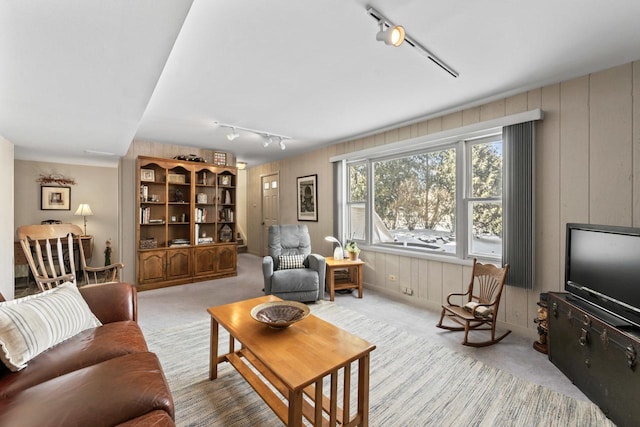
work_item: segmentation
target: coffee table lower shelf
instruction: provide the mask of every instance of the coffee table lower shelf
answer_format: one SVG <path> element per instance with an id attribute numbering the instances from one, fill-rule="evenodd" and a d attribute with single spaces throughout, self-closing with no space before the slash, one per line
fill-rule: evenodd
<path id="1" fill-rule="evenodd" d="M 344 408 L 337 407 L 337 372 L 332 373 L 331 396 L 325 396 L 323 392 L 323 382 L 321 377 L 317 382 L 302 389 L 302 393 L 289 389 L 247 349 L 242 349 L 234 353 L 224 356 L 253 388 L 282 421 L 285 425 L 289 425 L 289 411 L 301 406 L 302 416 L 316 425 L 329 425 L 356 426 L 361 424 L 362 420 L 359 414 L 345 424 L 344 420 L 349 418 L 350 378 L 350 369 L 347 369 L 344 376 L 347 380 L 344 386 L 345 393 L 343 401 L 347 402 Z M 288 406 L 269 386 L 264 380 L 251 369 L 247 362 L 251 364 L 288 402 Z M 300 418 L 299 414 L 294 410 L 293 419 Z M 322 402 L 320 406 L 314 404 L 318 401 Z M 321 410 L 317 413 L 315 407 Z"/>

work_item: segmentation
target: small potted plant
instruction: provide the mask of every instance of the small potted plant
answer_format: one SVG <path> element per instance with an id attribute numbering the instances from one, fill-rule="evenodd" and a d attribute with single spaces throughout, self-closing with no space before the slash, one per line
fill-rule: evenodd
<path id="1" fill-rule="evenodd" d="M 346 244 L 345 249 L 348 253 L 349 257 L 349 259 L 353 261 L 358 259 L 360 251 L 361 251 L 356 242 L 355 241 L 351 241 Z"/>

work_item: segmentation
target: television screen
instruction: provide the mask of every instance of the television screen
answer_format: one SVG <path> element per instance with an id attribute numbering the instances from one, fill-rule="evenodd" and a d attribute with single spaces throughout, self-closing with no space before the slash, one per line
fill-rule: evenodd
<path id="1" fill-rule="evenodd" d="M 567 235 L 565 289 L 581 298 L 602 308 L 640 327 L 640 229 L 634 228 L 577 224 L 567 224 Z"/>

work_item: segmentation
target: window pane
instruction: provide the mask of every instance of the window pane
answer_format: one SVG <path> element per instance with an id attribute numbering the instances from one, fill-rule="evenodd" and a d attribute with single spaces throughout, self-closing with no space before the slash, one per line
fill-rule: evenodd
<path id="1" fill-rule="evenodd" d="M 367 192 L 367 167 L 366 163 L 349 165 L 347 169 L 348 181 L 348 185 L 347 204 L 348 208 L 347 213 L 348 216 L 347 221 L 347 235 L 349 239 L 362 240 L 366 240 L 365 231 L 365 212 Z"/>
<path id="2" fill-rule="evenodd" d="M 348 166 L 349 182 L 349 187 L 348 202 L 364 202 L 366 199 L 367 188 L 366 177 L 366 164 L 358 164 Z"/>
<path id="3" fill-rule="evenodd" d="M 381 242 L 391 245 L 397 245 L 420 249 L 443 251 L 455 253 L 456 169 L 456 155 L 455 148 L 440 150 L 401 158 L 374 162 L 374 233 L 378 235 Z"/>
<path id="4" fill-rule="evenodd" d="M 472 235 L 470 241 L 470 252 L 474 255 L 483 255 L 493 257 L 501 257 L 502 253 L 502 202 L 471 202 L 470 206 L 472 222 Z"/>
<path id="5" fill-rule="evenodd" d="M 495 141 L 497 142 L 472 144 L 471 148 L 472 166 L 471 181 L 471 197 L 475 198 L 502 197 L 502 141 Z"/>

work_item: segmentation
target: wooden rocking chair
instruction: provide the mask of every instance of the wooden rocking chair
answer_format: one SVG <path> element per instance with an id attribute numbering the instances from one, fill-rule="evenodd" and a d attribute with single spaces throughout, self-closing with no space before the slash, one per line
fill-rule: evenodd
<path id="1" fill-rule="evenodd" d="M 447 304 L 442 306 L 442 313 L 437 327 L 449 330 L 465 332 L 463 345 L 479 347 L 495 344 L 511 333 L 510 329 L 496 339 L 496 320 L 501 296 L 509 265 L 507 264 L 502 268 L 489 264 L 479 264 L 474 257 L 473 264 L 472 277 L 466 293 L 452 293 L 447 296 Z M 491 339 L 483 342 L 469 342 L 468 335 L 470 330 L 491 330 Z M 457 324 L 457 326 L 451 326 L 443 325 L 444 316 Z M 452 297 L 460 297 L 461 305 L 457 305 L 452 302 Z"/>
<path id="2" fill-rule="evenodd" d="M 78 243 L 79 256 L 86 283 L 90 283 L 89 273 L 93 273 L 95 283 L 99 282 L 97 278 L 101 275 L 108 281 L 115 281 L 119 270 L 125 266 L 120 263 L 102 267 L 87 267 L 81 240 L 76 237 L 82 235 L 82 230 L 79 226 L 71 224 L 44 224 L 22 226 L 18 228 L 17 233 L 27 261 L 38 287 L 42 291 L 55 287 L 65 282 L 71 282 L 76 284 L 76 279 L 74 243 Z"/>

